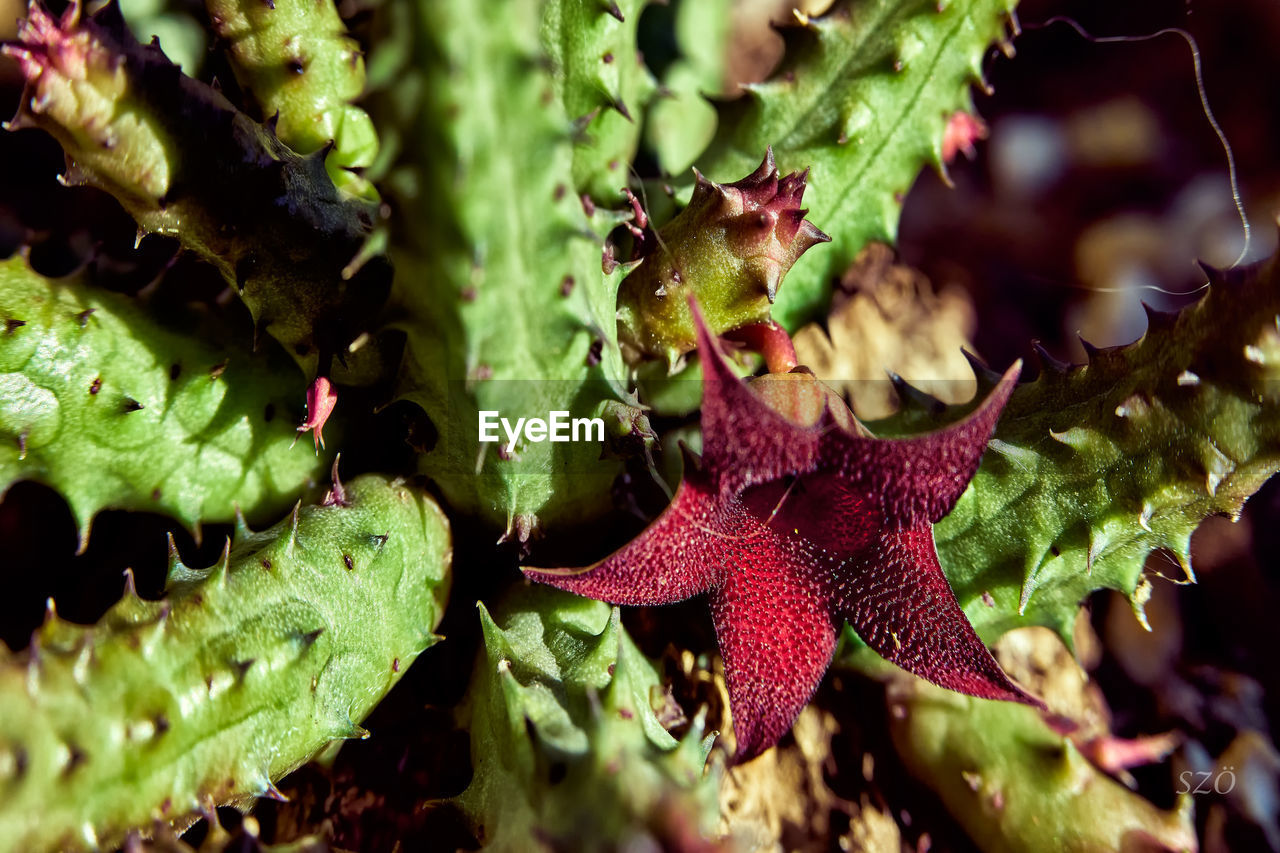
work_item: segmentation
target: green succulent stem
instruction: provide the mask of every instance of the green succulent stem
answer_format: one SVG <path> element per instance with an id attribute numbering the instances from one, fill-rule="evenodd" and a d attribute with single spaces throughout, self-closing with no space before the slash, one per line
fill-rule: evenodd
<path id="1" fill-rule="evenodd" d="M 271 529 L 255 534 L 242 525 L 224 558 L 210 569 L 189 570 L 173 549 L 167 592 L 159 602 L 139 598 L 128 575 L 124 597 L 94 626 L 78 626 L 57 618 L 53 603 L 28 649 L 0 660 L 0 851 L 94 850 L 118 844 L 128 830 L 160 820 L 184 825 L 214 805 L 250 803 L 257 796 L 279 796 L 273 783 L 334 741 L 368 736 L 358 724 L 423 650 L 432 645 L 448 591 L 450 551 L 448 523 L 432 500 L 396 481 L 369 475 L 332 489 L 324 504 L 301 508 Z"/>
<path id="2" fill-rule="evenodd" d="M 1058 850 L 1103 851 L 1131 849 L 1194 850 L 1197 846 L 1190 794 L 1181 795 L 1174 810 L 1162 811 L 1093 766 L 1066 737 L 1052 731 L 1035 709 L 1016 704 L 973 698 L 942 689 L 918 679 L 899 675 L 889 688 L 890 730 L 893 742 L 911 774 L 933 789 L 980 849 L 994 853 L 1032 853 L 1048 846 Z"/>
<path id="3" fill-rule="evenodd" d="M 265 126 L 253 121 L 214 89 L 182 74 L 156 45 L 139 46 L 111 3 L 93 16 L 83 16 L 75 3 L 58 19 L 34 3 L 15 43 L 3 49 L 16 58 L 28 82 L 20 109 L 9 128 L 39 127 L 58 139 L 70 162 L 63 183 L 95 185 L 114 195 L 139 224 L 140 232 L 173 235 L 187 248 L 213 264 L 250 309 L 258 333 L 267 332 L 281 342 L 309 376 L 330 375 L 350 383 L 377 379 L 381 366 L 376 346 L 359 346 L 390 287 L 390 269 L 384 257 L 355 264 L 379 217 L 376 204 L 339 193 L 326 173 L 324 151 L 301 157 Z"/>
<path id="4" fill-rule="evenodd" d="M 662 846 L 675 842 L 688 830 L 712 833 L 718 816 L 718 772 L 704 770 L 712 737 L 704 738 L 701 715 L 679 741 L 664 728 L 655 709 L 673 710 L 652 664 L 638 650 L 620 623 L 618 610 L 602 603 L 543 588 L 525 588 L 508 598 L 494 616 L 479 604 L 484 643 L 460 717 L 471 733 L 474 777 L 458 800 L 483 846 L 491 850 L 615 850 L 629 845 Z"/>
<path id="5" fill-rule="evenodd" d="M 601 268 L 604 237 L 620 217 L 581 201 L 575 191 L 575 131 L 539 36 L 547 10 L 536 0 L 502 0 L 479 15 L 467 4 L 427 3 L 408 9 L 416 39 L 410 67 L 387 109 L 402 111 L 411 102 L 401 173 L 413 178 L 396 185 L 405 215 L 397 259 L 397 299 L 405 308 L 408 349 L 399 380 L 399 395 L 421 405 L 440 433 L 439 443 L 422 457 L 422 470 L 438 482 L 453 509 L 487 520 L 508 538 L 524 540 L 553 524 L 588 520 L 610 507 L 609 490 L 621 464 L 602 459 L 600 442 L 521 442 L 508 452 L 504 442 L 484 443 L 477 438 L 480 411 L 498 412 L 513 421 L 565 410 L 574 418 L 600 417 L 608 401 L 627 402 L 626 375 L 616 340 L 615 303 L 622 267 L 609 276 Z"/>
<path id="6" fill-rule="evenodd" d="M 233 521 L 238 510 L 251 519 L 266 519 L 282 511 L 322 475 L 328 460 L 297 440 L 301 411 L 290 362 L 272 353 L 251 354 L 245 347 L 216 347 L 163 323 L 132 299 L 95 288 L 76 278 L 49 280 L 31 270 L 23 258 L 0 261 L 0 442 L 0 491 L 20 480 L 36 480 L 55 488 L 69 504 L 84 547 L 95 515 L 104 508 L 166 512 L 197 534 L 202 524 Z"/>
<path id="7" fill-rule="evenodd" d="M 781 29 L 787 48 L 781 65 L 766 82 L 747 86 L 744 97 L 723 105 L 718 130 L 709 150 L 695 162 L 711 179 L 722 180 L 747 172 L 766 145 L 772 145 L 782 170 L 809 168 L 813 189 L 808 198 L 810 218 L 833 238 L 828 251 L 809 253 L 796 264 L 778 298 L 772 317 L 791 330 L 825 310 L 833 283 L 869 241 L 894 241 L 902 200 L 924 165 L 944 169 L 942 146 L 947 119 L 956 111 L 970 109 L 970 84 L 983 85 L 982 62 L 991 43 L 1003 37 L 1015 0 L 841 0 L 820 17 L 797 16 Z"/>
<path id="8" fill-rule="evenodd" d="M 1087 364 L 1068 366 L 1043 357 L 1040 377 L 1015 389 L 977 474 L 951 514 L 933 528 L 940 560 L 963 607 L 980 634 L 989 642 L 1014 627 L 1040 624 L 1053 629 L 1069 646 L 1079 605 L 1092 591 L 1109 587 L 1128 596 L 1140 620 L 1150 581 L 1143 569 L 1153 549 L 1169 553 L 1168 573 L 1175 581 L 1195 581 L 1190 554 L 1190 537 L 1204 517 L 1219 514 L 1237 517 L 1249 498 L 1280 466 L 1280 271 L 1276 257 L 1252 266 L 1212 274 L 1208 292 L 1196 303 L 1173 315 L 1149 310 L 1147 334 L 1131 345 L 1091 350 Z M 880 435 L 919 431 L 963 415 L 968 406 L 943 407 L 924 395 L 909 395 L 902 413 L 868 426 Z M 977 399 L 982 397 L 995 374 L 980 367 Z"/>
<path id="9" fill-rule="evenodd" d="M 278 137 L 298 154 L 311 154 L 331 146 L 324 161 L 329 176 L 341 191 L 375 201 L 379 198 L 371 183 L 356 171 L 372 166 L 378 151 L 378 136 L 368 113 L 352 103 L 365 92 L 365 60 L 358 44 L 349 35 L 332 0 L 205 0 L 216 35 L 225 40 L 236 80 L 254 97 L 264 118 L 273 120 Z"/>

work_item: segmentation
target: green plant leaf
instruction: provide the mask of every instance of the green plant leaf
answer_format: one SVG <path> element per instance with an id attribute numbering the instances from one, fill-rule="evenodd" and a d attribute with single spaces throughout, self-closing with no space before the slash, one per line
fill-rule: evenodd
<path id="1" fill-rule="evenodd" d="M 378 193 L 368 181 L 351 170 L 371 166 L 378 152 L 378 138 L 368 113 L 351 103 L 363 94 L 365 85 L 364 59 L 358 44 L 349 36 L 332 0 L 205 0 L 212 25 L 228 52 L 231 66 L 242 87 L 256 100 L 263 118 L 274 118 L 279 139 L 300 154 L 310 154 L 332 144 L 325 160 L 327 172 L 338 188 L 375 201 Z"/>
<path id="2" fill-rule="evenodd" d="M 719 93 L 724 85 L 731 32 L 731 0 L 678 0 L 674 4 L 674 33 L 680 52 L 662 77 L 663 94 L 651 102 L 645 128 L 645 142 L 654 152 L 663 171 L 670 175 L 684 174 L 715 136 L 718 114 L 705 95 Z"/>
<path id="3" fill-rule="evenodd" d="M 377 204 L 338 192 L 325 171 L 323 151 L 304 157 L 290 150 L 269 128 L 253 121 L 214 89 L 181 73 L 155 45 L 138 45 L 112 3 L 87 16 L 77 4 L 56 20 L 38 3 L 32 5 L 17 42 L 5 46 L 27 78 L 28 89 L 10 128 L 39 127 L 58 139 L 70 162 L 63 183 L 94 185 L 112 194 L 138 223 L 141 232 L 176 236 L 186 248 L 213 264 L 250 310 L 258 333 L 266 332 L 280 341 L 311 378 L 318 373 L 345 382 L 374 382 L 383 366 L 377 346 L 355 346 L 386 299 L 392 274 L 384 256 L 354 265 L 378 219 Z"/>
<path id="4" fill-rule="evenodd" d="M 1149 311 L 1149 331 L 1134 344 L 1094 351 L 1086 366 L 1045 365 L 1038 380 L 1019 386 L 1011 398 L 977 474 L 951 514 L 933 528 L 941 563 L 967 615 L 988 643 L 1015 626 L 1042 625 L 1053 628 L 1069 646 L 1078 605 L 1095 589 L 1114 588 L 1129 597 L 1140 619 L 1148 587 L 1142 571 L 1152 549 L 1169 553 L 1171 574 L 1194 580 L 1188 544 L 1201 519 L 1214 514 L 1238 515 L 1246 500 L 1280 467 L 1280 275 L 1275 257 L 1266 262 L 1217 275 L 1204 298 L 1175 315 Z M 879 435 L 917 431 L 961 415 L 969 406 L 948 407 L 943 415 L 926 413 L 927 405 L 869 425 Z M 979 399 L 990 377 L 979 376 Z"/>
<path id="5" fill-rule="evenodd" d="M 899 674 L 889 688 L 890 734 L 909 771 L 933 790 L 981 849 L 990 853 L 1029 853 L 1045 849 L 1046 842 L 1056 850 L 1105 851 L 1136 849 L 1189 851 L 1197 848 L 1190 796 L 1183 793 L 1175 810 L 1165 812 L 1092 766 L 1067 738 L 1052 731 L 1035 709 L 1012 703 L 978 699 L 939 688 L 922 680 Z"/>

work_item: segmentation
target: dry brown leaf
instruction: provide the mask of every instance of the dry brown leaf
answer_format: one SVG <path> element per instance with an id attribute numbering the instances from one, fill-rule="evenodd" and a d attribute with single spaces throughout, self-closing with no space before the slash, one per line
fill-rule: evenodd
<path id="1" fill-rule="evenodd" d="M 831 713 L 811 705 L 802 712 L 793 729 L 794 741 L 769 750 L 753 761 L 734 767 L 727 773 L 721 789 L 721 834 L 730 836 L 738 848 L 745 851 L 829 850 L 830 812 L 834 809 L 856 814 L 858 807 L 838 797 L 826 786 L 823 766 L 831 760 L 830 739 L 840 728 Z"/>
<path id="2" fill-rule="evenodd" d="M 922 273 L 895 261 L 893 250 L 882 244 L 871 244 L 863 251 L 843 277 L 825 332 L 819 324 L 809 324 L 794 336 L 799 361 L 849 399 L 856 414 L 866 421 L 889 415 L 897 408 L 897 397 L 885 375 L 891 369 L 912 384 L 951 404 L 970 400 L 977 388 L 970 367 L 962 353 L 975 327 L 975 311 L 966 290 L 951 285 L 937 292 Z"/>

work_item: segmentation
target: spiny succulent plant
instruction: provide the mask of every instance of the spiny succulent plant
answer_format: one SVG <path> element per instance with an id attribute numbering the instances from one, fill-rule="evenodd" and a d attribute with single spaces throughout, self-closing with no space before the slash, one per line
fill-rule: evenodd
<path id="1" fill-rule="evenodd" d="M 409 311 L 407 351 L 399 382 L 401 396 L 420 405 L 440 431 L 439 443 L 422 457 L 422 468 L 439 484 L 453 509 L 485 518 L 508 537 L 524 540 L 545 527 L 569 520 L 583 521 L 609 508 L 609 488 L 621 465 L 601 460 L 597 443 L 522 443 L 510 453 L 476 438 L 479 411 L 538 416 L 560 409 L 577 418 L 599 416 L 607 402 L 629 403 L 624 368 L 616 342 L 615 301 L 622 270 L 602 273 L 600 256 L 606 235 L 619 218 L 591 204 L 591 217 L 575 191 L 575 127 L 558 94 L 563 86 L 541 58 L 544 5 L 533 0 L 503 0 L 478 16 L 468 4 L 427 3 L 411 9 L 418 50 L 398 91 L 420 107 L 409 118 L 413 143 L 400 168 L 413 176 L 413 189 L 398 198 L 406 212 L 396 253 L 398 299 Z"/>
<path id="2" fill-rule="evenodd" d="M 620 625 L 618 608 L 541 588 L 518 590 L 492 615 L 479 604 L 484 643 L 461 716 L 471 733 L 474 780 L 458 799 L 485 850 L 613 850 L 656 845 L 666 849 L 701 849 L 701 837 L 715 830 L 719 773 L 704 767 L 713 736 L 704 737 L 701 715 L 678 740 L 665 727 L 684 721 L 679 706 L 663 691 L 655 670 Z"/>
<path id="3" fill-rule="evenodd" d="M 956 595 L 981 635 L 990 641 L 1017 625 L 1046 625 L 1070 644 L 1078 604 L 1094 589 L 1113 588 L 1129 597 L 1139 615 L 1149 587 L 1142 570 L 1150 551 L 1161 548 L 1176 557 L 1186 580 L 1193 580 L 1189 539 L 1203 518 L 1215 514 L 1238 515 L 1246 500 L 1280 467 L 1276 412 L 1276 380 L 1280 354 L 1280 275 L 1275 257 L 1250 267 L 1212 273 L 1209 291 L 1195 304 L 1173 315 L 1148 310 L 1148 332 L 1133 345 L 1091 350 L 1088 364 L 1069 366 L 1043 353 L 1041 377 L 1014 390 L 973 484 L 935 531 L 939 556 Z M 969 411 L 967 406 L 945 407 L 924 395 L 907 395 L 916 402 L 894 418 L 868 425 L 879 435 L 892 435 L 927 428 Z M 980 393 L 993 385 L 997 375 L 978 362 Z"/>
<path id="4" fill-rule="evenodd" d="M 566 116 L 574 121 L 576 134 L 572 169 L 575 189 L 605 203 L 620 201 L 623 188 L 630 184 L 630 165 L 638 146 L 644 109 L 658 89 L 639 52 L 636 35 L 640 17 L 650 0 L 608 0 L 599 3 L 579 0 L 549 0 L 543 13 L 542 40 Z"/>
<path id="5" fill-rule="evenodd" d="M 330 177 L 340 190 L 374 200 L 378 197 L 372 184 L 355 171 L 372 165 L 379 149 L 377 135 L 369 115 L 351 102 L 363 94 L 365 83 L 364 57 L 357 43 L 349 37 L 332 0 L 274 0 L 268 4 L 258 0 L 207 0 L 206 5 L 215 33 L 224 40 L 238 82 L 254 98 L 264 118 L 272 120 L 279 139 L 299 154 L 308 155 L 326 148 L 325 164 Z"/>
<path id="6" fill-rule="evenodd" d="M 338 193 L 326 172 L 323 150 L 304 157 L 292 151 L 269 128 L 253 121 L 214 89 L 182 74 L 156 45 L 139 46 L 111 3 L 93 16 L 84 16 L 76 2 L 58 19 L 34 3 L 15 43 L 3 49 L 16 58 L 29 84 L 11 128 L 40 127 L 60 141 L 70 162 L 64 183 L 96 185 L 116 197 L 137 222 L 141 233 L 168 234 L 215 266 L 250 308 L 258 332 L 270 332 L 300 363 L 309 376 L 337 374 L 348 381 L 372 379 L 380 364 L 375 348 L 356 345 L 390 289 L 390 270 L 384 259 L 371 261 L 353 273 L 349 267 L 373 229 L 378 211 L 371 203 Z"/>
<path id="7" fill-rule="evenodd" d="M 689 205 L 660 230 L 643 235 L 639 266 L 624 279 L 618 295 L 619 338 L 625 357 L 633 363 L 645 357 L 662 358 L 673 371 L 695 344 L 695 332 L 688 299 L 695 296 L 711 330 L 717 335 L 748 324 L 767 322 L 783 278 L 799 257 L 816 244 L 830 239 L 807 220 L 800 205 L 806 186 L 807 170 L 780 178 L 770 148 L 758 168 L 745 178 L 728 184 L 715 184 L 695 172 L 697 180 Z"/>
<path id="8" fill-rule="evenodd" d="M 1187 844 L 1187 817 L 1134 805 L 1041 722 L 1035 698 L 1009 678 L 983 645 L 1014 625 L 1047 624 L 1064 636 L 1092 589 L 1117 588 L 1142 604 L 1142 560 L 1157 546 L 1186 559 L 1189 534 L 1207 513 L 1233 512 L 1277 467 L 1273 380 L 1280 348 L 1276 261 L 1224 277 L 1198 307 L 1154 323 L 1144 340 L 1014 388 L 1015 376 L 983 373 L 974 403 L 947 409 L 900 386 L 913 408 L 867 429 L 796 363 L 787 330 L 823 310 L 832 281 L 871 239 L 892 239 L 902 195 L 924 165 L 944 166 L 982 133 L 967 98 L 991 42 L 1002 38 L 1014 0 L 837 0 L 821 18 L 798 15 L 785 32 L 786 58 L 768 80 L 712 107 L 695 94 L 722 76 L 727 31 L 728 3 L 680 4 L 680 56 L 657 86 L 642 57 L 644 0 L 427 0 L 336 4 L 331 0 L 206 0 L 211 22 L 240 85 L 223 95 L 130 38 L 112 4 L 90 16 L 75 2 L 59 17 L 36 4 L 9 53 L 28 82 L 14 127 L 48 130 L 71 161 L 64 180 L 106 189 L 147 233 L 170 234 L 212 266 L 311 379 L 304 425 L 320 434 L 342 381 L 363 381 L 424 410 L 431 426 L 413 435 L 416 464 L 469 534 L 467 570 L 494 607 L 479 603 L 482 646 L 457 716 L 470 736 L 471 783 L 453 799 L 481 843 L 496 849 L 716 849 L 718 776 L 702 710 L 680 707 L 607 604 L 517 582 L 508 562 L 485 558 L 496 534 L 527 544 L 648 499 L 621 457 L 650 454 L 665 423 L 646 416 L 660 402 L 637 378 L 650 367 L 670 372 L 696 347 L 706 375 L 702 449 L 664 515 L 588 572 L 527 571 L 533 578 L 620 603 L 657 603 L 709 590 L 740 763 L 778 742 L 819 685 L 847 617 L 871 651 L 942 685 L 1000 703 L 914 686 L 891 723 L 901 753 L 987 847 L 1032 849 L 1052 825 L 1054 842 L 1106 848 L 1147 834 L 1166 845 Z M 223 562 L 199 573 L 174 562 L 163 601 L 126 596 L 95 627 L 68 625 L 52 611 L 28 647 L 0 659 L 0 850 L 138 846 L 160 818 L 157 848 L 183 851 L 171 831 L 221 802 L 244 806 L 332 741 L 364 734 L 357 724 L 430 643 L 448 592 L 449 528 L 433 502 L 399 480 L 368 474 L 257 535 L 242 524 Z M 68 498 L 84 537 L 98 508 L 160 509 L 185 525 L 274 512 L 302 494 L 325 460 L 291 443 L 303 398 L 295 366 L 245 352 L 253 330 L 181 332 L 133 297 L 95 291 L 95 276 L 48 282 L 14 259 L 0 266 L 0 430 L 0 484 L 39 478 Z M 544 417 L 604 419 L 604 440 L 557 442 L 477 435 L 481 416 Z M 764 352 L 770 374 L 747 386 L 733 375 L 720 335 Z M 627 195 L 661 187 L 692 163 L 695 186 L 673 187 L 654 208 Z M 356 10 L 353 31 L 371 46 L 367 116 L 363 55 L 338 14 Z M 635 238 L 636 254 L 621 264 L 622 228 Z M 378 434 L 350 412 L 348 435 Z"/>
<path id="9" fill-rule="evenodd" d="M 809 200 L 811 216 L 831 237 L 834 245 L 799 260 L 774 309 L 774 319 L 791 329 L 822 311 L 829 299 L 833 282 L 869 241 L 894 242 L 902 199 L 923 166 L 944 169 L 943 144 L 949 118 L 958 110 L 971 110 L 969 85 L 985 86 L 981 64 L 990 45 L 1003 36 L 1016 0 L 840 0 L 819 18 L 798 14 L 780 30 L 787 45 L 783 61 L 766 82 L 746 86 L 746 96 L 723 104 L 715 140 L 695 164 L 711 178 L 723 180 L 749 169 L 765 145 L 771 145 L 783 169 L 808 168 L 813 188 Z"/>
<path id="10" fill-rule="evenodd" d="M 15 256 L 0 265 L 0 434 L 0 490 L 19 480 L 37 480 L 57 489 L 70 506 L 84 548 L 94 516 L 102 509 L 162 510 L 196 533 L 204 522 L 232 522 L 238 510 L 255 521 L 281 512 L 322 473 L 328 460 L 295 443 L 301 410 L 287 360 L 265 354 L 252 355 L 243 347 L 217 347 L 164 325 L 129 298 L 97 289 L 77 278 L 49 280 L 32 271 L 24 259 Z"/>
<path id="11" fill-rule="evenodd" d="M 140 599 L 127 572 L 125 595 L 95 626 L 74 625 L 58 618 L 51 599 L 46 620 L 24 651 L 0 659 L 0 850 L 95 850 L 121 842 L 127 830 L 154 820 L 189 822 L 202 808 L 278 795 L 272 783 L 335 740 L 366 736 L 358 724 L 419 654 L 433 643 L 449 585 L 450 540 L 447 519 L 430 499 L 399 482 L 368 474 L 345 485 L 335 482 L 322 505 L 300 508 L 274 528 L 256 534 L 241 525 L 222 560 L 207 570 L 188 569 L 173 549 L 167 594 L 158 602 Z"/>

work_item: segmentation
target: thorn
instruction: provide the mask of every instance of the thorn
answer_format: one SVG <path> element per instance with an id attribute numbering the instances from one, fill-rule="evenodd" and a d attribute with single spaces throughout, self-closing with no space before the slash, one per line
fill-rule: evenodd
<path id="1" fill-rule="evenodd" d="M 170 583 L 177 575 L 186 571 L 186 568 L 182 562 L 172 532 L 167 533 L 168 553 L 168 566 L 167 579 Z"/>
<path id="2" fill-rule="evenodd" d="M 967 349 L 962 347 L 961 352 L 970 365 L 978 384 L 979 391 L 984 392 L 993 388 L 998 384 L 1002 375 L 995 371 L 981 358 Z"/>
<path id="3" fill-rule="evenodd" d="M 1077 333 L 1077 337 L 1086 354 L 1087 362 L 1092 363 L 1096 357 L 1102 350 L 1084 338 L 1081 334 Z"/>
<path id="4" fill-rule="evenodd" d="M 233 540 L 239 543 L 252 535 L 252 531 L 247 522 L 238 503 L 234 507 L 235 514 Z M 172 543 L 172 536 L 170 540 Z"/>
<path id="5" fill-rule="evenodd" d="M 797 24 L 801 27 L 815 32 L 819 29 L 813 23 L 813 19 L 808 15 L 797 9 L 793 8 L 792 13 Z"/>
<path id="6" fill-rule="evenodd" d="M 1018 611 L 1019 615 L 1025 615 L 1026 608 L 1033 593 L 1036 587 L 1036 582 L 1037 570 L 1032 570 L 1027 576 L 1021 588 Z"/>
<path id="7" fill-rule="evenodd" d="M 1146 302 L 1142 300 L 1141 305 L 1147 317 L 1148 323 L 1147 333 L 1149 334 L 1153 331 L 1160 331 L 1169 329 L 1173 326 L 1178 315 L 1174 313 L 1162 311 L 1153 307 Z"/>
<path id="8" fill-rule="evenodd" d="M 132 568 L 126 568 L 123 573 L 125 581 L 122 597 L 129 599 L 134 599 L 139 597 L 136 590 L 136 586 L 134 574 Z"/>
<path id="9" fill-rule="evenodd" d="M 301 501 L 294 504 L 290 517 L 290 527 L 288 541 L 286 545 L 286 553 L 292 554 L 293 547 L 297 540 L 300 517 Z"/>
<path id="10" fill-rule="evenodd" d="M 616 0 L 608 0 L 602 3 L 604 11 L 616 19 L 619 23 L 625 23 L 625 16 L 621 10 Z"/>
<path id="11" fill-rule="evenodd" d="M 256 661 L 255 657 L 240 661 L 232 661 L 230 665 L 235 675 L 238 682 L 243 683 L 248 672 Z"/>
<path id="12" fill-rule="evenodd" d="M 259 795 L 261 797 L 274 800 L 278 802 L 289 802 L 289 798 L 282 793 L 267 777 L 264 786 Z"/>
<path id="13" fill-rule="evenodd" d="M 1202 260 L 1197 260 L 1197 263 L 1205 274 L 1210 283 L 1220 283 L 1226 280 L 1226 273 L 1222 270 L 1209 264 Z"/>
<path id="14" fill-rule="evenodd" d="M 227 575 L 229 571 L 229 566 L 231 546 L 231 538 L 227 537 L 224 541 L 224 546 L 217 562 L 213 573 L 216 577 L 217 581 L 220 585 L 225 585 Z"/>
<path id="15" fill-rule="evenodd" d="M 912 409 L 923 410 L 932 415 L 940 415 L 946 408 L 946 404 L 932 395 L 913 386 L 894 371 L 886 371 L 904 409 Z"/>
<path id="16" fill-rule="evenodd" d="M 339 465 L 341 453 L 335 455 L 331 470 L 331 477 L 332 485 L 326 492 L 320 505 L 325 507 L 336 506 L 345 508 L 351 505 L 344 488 L 339 478 Z"/>
<path id="17" fill-rule="evenodd" d="M 1041 365 L 1042 369 L 1059 375 L 1065 374 L 1070 366 L 1067 362 L 1060 361 L 1051 355 L 1038 340 L 1032 342 L 1032 347 L 1035 354 Z"/>
<path id="18" fill-rule="evenodd" d="M 1148 632 L 1152 630 L 1145 612 L 1145 605 L 1151 596 L 1153 588 L 1148 578 L 1143 576 L 1129 599 L 1133 612 L 1142 627 Z"/>

